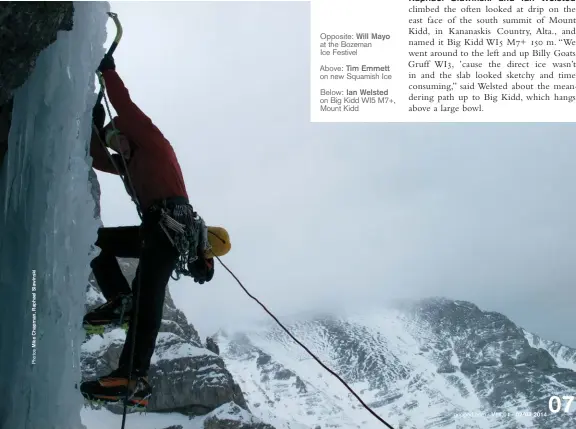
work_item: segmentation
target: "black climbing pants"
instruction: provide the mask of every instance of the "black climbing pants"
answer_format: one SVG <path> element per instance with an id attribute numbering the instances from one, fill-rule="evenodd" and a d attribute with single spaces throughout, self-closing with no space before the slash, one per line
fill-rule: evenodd
<path id="1" fill-rule="evenodd" d="M 132 344 L 131 341 L 134 328 L 136 330 L 133 369 L 133 374 L 142 376 L 147 375 L 154 350 L 157 336 L 161 325 L 164 302 L 167 284 L 178 260 L 178 253 L 166 236 L 154 217 L 145 215 L 142 226 L 99 228 L 96 244 L 101 250 L 100 254 L 92 260 L 91 265 L 96 280 L 106 299 L 110 300 L 122 293 L 130 293 L 134 290 L 133 309 L 138 298 L 138 318 L 136 328 L 132 325 L 135 317 L 131 317 L 127 336 L 119 362 L 119 368 L 128 369 Z M 139 258 L 139 263 L 131 290 L 121 270 L 116 257 Z M 136 291 L 140 291 L 140 297 L 136 296 Z"/>

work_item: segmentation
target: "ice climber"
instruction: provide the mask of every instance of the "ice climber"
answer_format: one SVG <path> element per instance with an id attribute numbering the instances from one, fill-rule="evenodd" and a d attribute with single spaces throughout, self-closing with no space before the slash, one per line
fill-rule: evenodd
<path id="1" fill-rule="evenodd" d="M 162 133 L 131 99 L 129 92 L 117 73 L 113 57 L 107 54 L 98 69 L 102 74 L 110 101 L 118 115 L 104 127 L 105 113 L 103 104 L 96 104 L 93 113 L 94 125 L 97 131 L 93 129 L 90 148 L 94 168 L 104 172 L 122 175 L 129 194 L 133 188 L 142 216 L 141 226 L 105 227 L 99 229 L 96 244 L 100 249 L 99 255 L 92 260 L 91 265 L 96 280 L 107 302 L 85 315 L 84 324 L 85 328 L 128 322 L 129 328 L 117 368 L 108 375 L 81 384 L 81 392 L 89 399 L 117 402 L 124 398 L 128 388 L 129 404 L 146 406 L 152 392 L 147 376 L 161 322 L 167 284 L 174 270 L 179 266 L 186 266 L 187 274 L 200 284 L 211 280 L 214 273 L 214 256 L 226 255 L 231 247 L 227 231 L 220 227 L 207 227 L 190 205 L 182 173 L 174 150 Z M 139 258 L 139 264 L 131 289 L 120 268 L 116 257 Z M 133 308 L 138 299 L 138 314 L 136 328 L 133 323 Z M 128 373 L 132 347 L 134 347 L 132 378 Z M 103 146 L 103 142 L 117 153 L 110 155 Z M 130 340 L 135 332 L 135 344 Z M 184 224 L 184 231 L 177 229 Z"/>

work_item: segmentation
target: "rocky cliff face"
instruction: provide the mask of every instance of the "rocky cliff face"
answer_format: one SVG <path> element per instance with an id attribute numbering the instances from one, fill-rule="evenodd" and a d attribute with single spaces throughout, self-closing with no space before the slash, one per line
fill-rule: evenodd
<path id="1" fill-rule="evenodd" d="M 205 347 L 193 326 L 189 324 L 185 316 L 175 305 L 168 290 L 166 296 L 162 324 L 158 338 L 149 376 L 154 392 L 148 411 L 178 411 L 190 416 L 203 415 L 231 401 L 247 410 L 244 396 L 220 357 Z M 125 333 L 122 329 L 111 327 L 102 335 L 89 335 L 82 348 L 83 378 L 90 379 L 104 375 L 116 368 L 125 338 Z M 95 281 L 92 277 L 87 289 L 87 311 L 103 303 L 104 299 L 97 288 Z M 133 279 L 137 264 L 137 260 L 121 260 L 121 267 L 130 281 Z"/>
<path id="2" fill-rule="evenodd" d="M 56 40 L 57 32 L 62 30 L 67 31 L 73 30 L 73 2 L 4 2 L 0 7 L 0 56 L 2 60 L 0 64 L 0 105 L 4 104 L 12 98 L 12 92 L 25 82 L 33 68 L 40 52 Z"/>
<path id="3" fill-rule="evenodd" d="M 71 31 L 73 24 L 73 2 L 1 2 L 0 7 L 0 167 L 6 151 L 11 118 L 13 91 L 20 87 L 26 80 L 33 69 L 40 52 L 56 40 L 58 31 Z"/>

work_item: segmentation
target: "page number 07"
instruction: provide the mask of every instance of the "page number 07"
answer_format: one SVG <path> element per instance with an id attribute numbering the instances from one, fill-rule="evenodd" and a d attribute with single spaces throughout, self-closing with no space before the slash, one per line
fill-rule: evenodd
<path id="1" fill-rule="evenodd" d="M 573 402 L 576 398 L 576 396 L 562 396 L 562 399 L 558 396 L 552 396 L 549 400 L 549 404 L 548 404 L 550 412 L 555 413 L 559 413 L 562 409 L 562 400 L 567 401 L 564 408 L 564 412 L 570 412 L 570 408 Z"/>

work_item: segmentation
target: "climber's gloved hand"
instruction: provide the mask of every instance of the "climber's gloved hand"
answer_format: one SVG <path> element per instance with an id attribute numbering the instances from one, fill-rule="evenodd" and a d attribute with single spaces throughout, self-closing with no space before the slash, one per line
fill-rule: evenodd
<path id="1" fill-rule="evenodd" d="M 113 58 L 111 54 L 106 54 L 102 60 L 98 68 L 98 71 L 103 72 L 107 70 L 115 70 L 115 63 Z"/>
<path id="2" fill-rule="evenodd" d="M 188 264 L 188 270 L 190 271 L 191 275 L 196 283 L 203 284 L 210 281 L 213 277 L 214 273 L 214 258 L 205 258 L 201 256 L 195 261 Z"/>
<path id="3" fill-rule="evenodd" d="M 104 126 L 105 119 L 106 115 L 105 110 L 102 104 L 98 103 L 93 109 L 93 114 L 92 112 L 93 120 L 93 121 L 98 130 L 101 130 Z"/>

